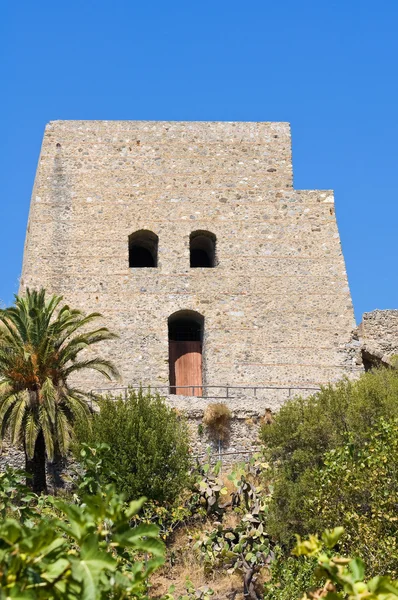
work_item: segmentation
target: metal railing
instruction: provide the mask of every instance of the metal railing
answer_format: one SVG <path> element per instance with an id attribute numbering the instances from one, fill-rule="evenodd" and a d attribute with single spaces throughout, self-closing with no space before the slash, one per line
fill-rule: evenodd
<path id="1" fill-rule="evenodd" d="M 200 397 L 208 399 L 229 399 L 240 396 L 249 394 L 253 397 L 259 397 L 259 393 L 265 390 L 270 391 L 286 391 L 288 399 L 302 392 L 307 392 L 314 393 L 320 390 L 320 386 L 247 386 L 219 385 L 189 385 L 185 386 L 155 385 L 150 385 L 146 386 L 139 384 L 134 384 L 124 387 L 102 388 L 95 388 L 90 391 L 92 395 L 119 393 L 127 395 L 129 389 L 147 389 L 169 395 L 182 395 Z M 186 390 L 188 394 L 176 394 L 176 388 L 179 390 Z M 219 390 L 222 394 L 210 394 L 215 390 Z"/>
<path id="2" fill-rule="evenodd" d="M 238 450 L 222 452 L 214 449 L 210 449 L 210 451 L 194 454 L 193 453 L 192 457 L 199 460 L 208 458 L 210 462 L 211 461 L 218 460 L 224 456 L 233 456 L 242 455 L 246 456 L 255 454 L 260 452 L 262 448 L 261 446 L 254 446 L 250 448 L 242 448 Z"/>

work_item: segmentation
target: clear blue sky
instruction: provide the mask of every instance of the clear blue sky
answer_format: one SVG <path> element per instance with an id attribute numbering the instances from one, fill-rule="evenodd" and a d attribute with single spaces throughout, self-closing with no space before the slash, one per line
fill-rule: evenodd
<path id="1" fill-rule="evenodd" d="M 60 2 L 45 0 L 7 0 L 2 3 L 0 22 L 1 63 L 0 208 L 0 299 L 8 305 L 18 287 L 29 202 L 44 127 L 47 121 L 58 119 L 110 119 L 290 121 L 292 126 L 295 188 L 302 189 L 334 189 L 339 226 L 357 320 L 365 310 L 398 307 L 397 254 L 398 194 L 397 170 L 398 156 L 398 61 L 398 1 L 338 0 L 260 0 L 241 2 L 233 0 L 152 0 L 71 0 Z"/>

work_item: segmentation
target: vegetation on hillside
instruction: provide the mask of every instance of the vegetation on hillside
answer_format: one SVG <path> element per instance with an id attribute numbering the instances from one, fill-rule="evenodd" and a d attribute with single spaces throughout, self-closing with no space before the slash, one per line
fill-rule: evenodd
<path id="1" fill-rule="evenodd" d="M 0 600 L 45 598 L 97 600 L 161 598 L 165 600 L 208 600 L 212 598 L 288 600 L 392 600 L 398 597 L 398 482 L 398 370 L 382 368 L 364 375 L 357 381 L 344 380 L 310 397 L 293 399 L 262 426 L 263 451 L 243 464 L 235 465 L 228 474 L 221 472 L 221 465 L 192 465 L 187 422 L 160 397 L 149 392 L 129 390 L 125 397 L 99 399 L 99 412 L 89 412 L 86 394 L 70 385 L 70 376 L 82 369 L 92 368 L 111 379 L 117 371 L 107 360 L 85 358 L 81 351 L 112 335 L 104 326 L 91 331 L 90 324 L 99 314 L 84 315 L 63 305 L 57 295 L 47 298 L 42 290 L 16 299 L 15 306 L 0 312 L 0 422 L 2 439 L 8 432 L 13 443 L 23 445 L 35 491 L 45 492 L 45 461 L 58 453 L 65 454 L 73 438 L 78 473 L 73 490 L 62 492 L 62 499 L 34 494 L 22 484 L 21 475 L 8 468 L 0 477 Z M 203 422 L 220 442 L 229 430 L 230 410 L 221 404 L 207 411 Z"/>
<path id="2" fill-rule="evenodd" d="M 113 486 L 101 486 L 96 476 L 101 471 L 103 454 L 110 450 L 86 447 L 82 456 L 83 472 L 73 496 L 61 500 L 48 496 L 37 496 L 28 492 L 21 481 L 20 475 L 10 470 L 0 475 L 0 497 L 3 520 L 0 526 L 0 599 L 17 598 L 29 600 L 47 598 L 96 600 L 117 599 L 145 600 L 148 596 L 156 597 L 156 578 L 160 568 L 170 573 L 177 558 L 171 536 L 167 550 L 159 538 L 159 528 L 150 521 L 158 516 L 154 511 L 148 523 L 149 513 L 142 510 L 143 501 L 126 503 Z M 203 563 L 207 580 L 214 583 L 215 592 L 204 580 L 198 590 L 188 578 L 177 600 L 206 600 L 229 597 L 228 588 L 220 586 L 220 581 L 234 574 L 242 579 L 242 596 L 232 579 L 227 582 L 235 586 L 233 597 L 245 597 L 253 600 L 264 596 L 276 600 L 312 599 L 341 600 L 392 600 L 398 597 L 398 586 L 387 576 L 368 576 L 362 558 L 347 558 L 341 551 L 344 529 L 340 527 L 323 532 L 322 539 L 312 535 L 306 540 L 298 539 L 292 557 L 276 557 L 278 545 L 266 532 L 267 506 L 270 491 L 261 486 L 261 473 L 269 468 L 256 459 L 247 468 L 243 464 L 228 477 L 232 494 L 223 486 L 216 502 L 211 502 L 210 516 L 202 509 L 214 495 L 207 485 L 217 486 L 220 477 L 208 470 L 198 475 L 196 501 L 186 522 L 191 532 L 186 548 L 181 549 L 181 556 L 188 555 L 190 575 L 195 571 L 194 562 Z M 164 591 L 163 600 L 175 600 L 173 585 Z M 194 524 L 198 514 L 204 522 Z"/>

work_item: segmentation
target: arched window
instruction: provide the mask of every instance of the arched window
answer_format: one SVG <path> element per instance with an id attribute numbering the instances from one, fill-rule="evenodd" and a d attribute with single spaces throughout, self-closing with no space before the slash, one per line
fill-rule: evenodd
<path id="1" fill-rule="evenodd" d="M 202 352 L 203 342 L 204 320 L 203 316 L 193 311 L 179 311 L 169 317 L 168 323 L 169 339 L 169 360 L 170 382 L 170 393 L 175 394 L 191 396 L 202 396 Z"/>
<path id="2" fill-rule="evenodd" d="M 217 263 L 216 258 L 216 236 L 211 232 L 199 230 L 191 233 L 190 238 L 190 268 L 196 268 L 200 267 L 209 268 L 215 267 Z"/>
<path id="3" fill-rule="evenodd" d="M 158 243 L 158 236 L 152 232 L 147 230 L 141 230 L 134 233 L 129 236 L 129 267 L 141 268 L 150 267 L 157 267 Z"/>

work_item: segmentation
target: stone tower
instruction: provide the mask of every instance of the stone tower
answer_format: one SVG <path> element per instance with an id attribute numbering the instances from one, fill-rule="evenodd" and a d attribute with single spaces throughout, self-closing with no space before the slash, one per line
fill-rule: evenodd
<path id="1" fill-rule="evenodd" d="M 354 323 L 353 310 L 335 217 L 332 191 L 293 190 L 290 130 L 288 123 L 208 122 L 64 121 L 55 121 L 46 126 L 33 193 L 26 240 L 21 289 L 44 286 L 49 292 L 62 294 L 69 303 L 84 310 L 101 312 L 108 327 L 121 337 L 102 347 L 102 354 L 112 359 L 122 372 L 122 385 L 134 384 L 171 386 L 171 392 L 192 396 L 213 395 L 208 386 L 239 386 L 309 388 L 337 379 L 353 369 L 347 348 Z M 101 380 L 85 380 L 87 387 L 104 386 Z"/>

